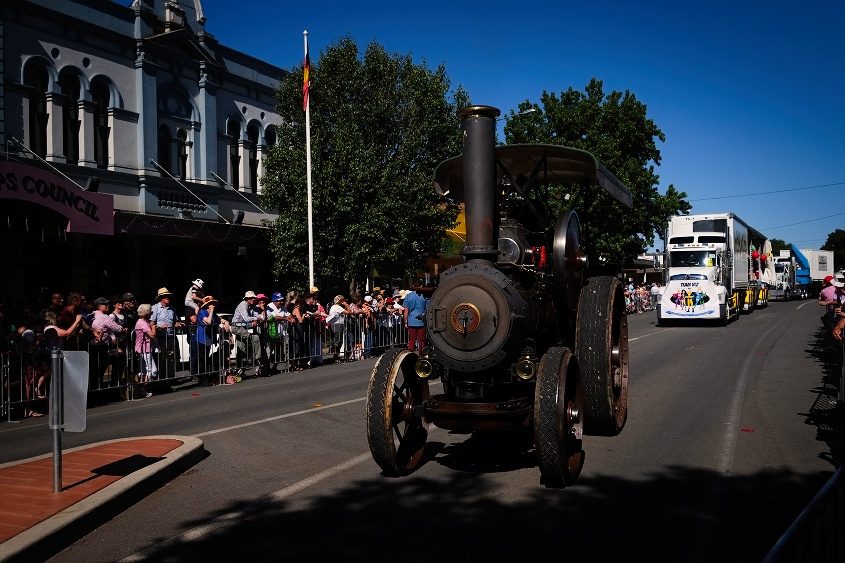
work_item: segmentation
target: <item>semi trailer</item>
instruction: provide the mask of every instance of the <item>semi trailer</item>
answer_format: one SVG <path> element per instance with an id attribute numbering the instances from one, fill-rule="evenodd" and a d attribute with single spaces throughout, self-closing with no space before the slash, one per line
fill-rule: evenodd
<path id="1" fill-rule="evenodd" d="M 659 296 L 657 310 L 658 325 L 670 321 L 711 320 L 727 325 L 730 320 L 738 318 L 743 311 L 749 313 L 758 307 L 765 307 L 768 303 L 768 288 L 775 283 L 770 241 L 767 237 L 734 214 L 728 213 L 671 216 L 666 233 L 665 282 Z"/>

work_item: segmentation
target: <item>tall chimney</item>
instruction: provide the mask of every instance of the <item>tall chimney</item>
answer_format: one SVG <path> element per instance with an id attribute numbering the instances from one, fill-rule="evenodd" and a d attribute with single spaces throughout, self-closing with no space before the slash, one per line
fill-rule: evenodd
<path id="1" fill-rule="evenodd" d="M 480 259 L 495 262 L 497 258 L 498 217 L 496 211 L 495 124 L 500 112 L 496 107 L 478 105 L 464 108 L 458 113 L 462 123 L 463 137 L 463 169 L 466 228 L 466 243 L 461 253 L 469 259 Z"/>

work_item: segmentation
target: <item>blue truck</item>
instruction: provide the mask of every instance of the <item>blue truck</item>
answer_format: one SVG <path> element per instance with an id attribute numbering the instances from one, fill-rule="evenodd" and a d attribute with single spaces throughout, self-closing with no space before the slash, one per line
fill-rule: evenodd
<path id="1" fill-rule="evenodd" d="M 805 254 L 793 245 L 788 248 L 780 250 L 778 257 L 774 258 L 774 271 L 775 281 L 774 286 L 769 288 L 769 300 L 776 301 L 788 301 L 792 299 L 804 299 L 809 296 L 811 281 L 811 274 L 810 263 Z"/>

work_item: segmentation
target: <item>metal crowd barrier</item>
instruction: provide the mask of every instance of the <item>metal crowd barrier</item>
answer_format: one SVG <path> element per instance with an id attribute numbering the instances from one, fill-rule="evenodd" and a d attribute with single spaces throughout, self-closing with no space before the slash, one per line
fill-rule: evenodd
<path id="1" fill-rule="evenodd" d="M 845 482 L 842 465 L 834 474 L 763 559 L 763 563 L 799 563 L 804 562 L 833 563 L 845 560 L 845 502 Z"/>
<path id="2" fill-rule="evenodd" d="M 304 369 L 328 362 L 355 361 L 378 355 L 391 346 L 407 344 L 408 336 L 400 317 L 389 313 L 374 318 L 348 317 L 341 325 L 332 327 L 312 319 L 296 325 L 286 320 L 272 320 L 252 326 L 204 327 L 188 324 L 170 330 L 159 329 L 153 339 L 130 330 L 111 341 L 97 343 L 89 330 L 65 339 L 64 349 L 87 351 L 89 355 L 89 396 L 104 400 L 132 400 L 145 397 L 147 393 L 170 388 L 174 385 L 194 381 L 201 386 L 231 383 L 238 378 Z M 0 413 L 5 421 L 23 417 L 24 412 L 33 410 L 46 414 L 51 366 L 49 351 L 40 347 L 40 334 L 29 345 L 19 338 L 0 354 Z M 147 357 L 136 351 L 136 342 L 139 337 L 152 350 Z"/>

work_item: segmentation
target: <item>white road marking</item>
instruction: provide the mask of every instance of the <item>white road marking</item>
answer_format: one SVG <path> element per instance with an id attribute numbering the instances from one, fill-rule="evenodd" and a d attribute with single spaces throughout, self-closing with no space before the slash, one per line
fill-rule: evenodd
<path id="1" fill-rule="evenodd" d="M 750 365 L 754 356 L 753 351 L 745 359 L 735 390 L 727 418 L 719 462 L 719 471 L 727 474 L 730 470 L 733 460 L 741 411 L 742 401 L 747 383 Z M 195 527 L 120 560 L 124 562 L 144 561 L 158 550 L 175 544 L 186 543 L 197 540 L 214 532 L 241 522 L 244 514 L 240 512 L 230 512 L 219 517 L 207 524 Z M 307 488 L 371 459 L 371 452 L 366 452 L 270 494 L 263 498 L 276 502 L 283 500 Z M 310 413 L 364 401 L 366 397 L 353 399 L 252 421 L 240 424 L 210 430 L 193 435 L 198 438 Z M 633 338 L 628 338 L 631 342 L 672 329 L 667 328 Z M 772 325 L 758 340 L 755 349 L 761 342 L 765 342 L 768 335 L 777 325 Z"/>
<path id="2" fill-rule="evenodd" d="M 749 372 L 752 361 L 759 361 L 755 354 L 756 349 L 762 344 L 769 344 L 768 334 L 774 329 L 782 325 L 774 323 L 760 336 L 751 351 L 747 354 L 736 382 L 727 419 L 724 425 L 724 432 L 721 453 L 719 459 L 719 472 L 725 474 L 729 473 L 733 462 L 736 442 L 739 431 L 739 425 L 743 399 L 749 376 Z"/>
<path id="3" fill-rule="evenodd" d="M 664 329 L 640 336 L 628 339 L 629 343 L 637 340 L 643 338 L 664 332 L 672 329 L 666 328 L 664 328 Z"/>
<path id="4" fill-rule="evenodd" d="M 219 517 L 207 524 L 195 527 L 180 534 L 167 539 L 121 560 L 123 562 L 144 561 L 159 549 L 168 547 L 175 544 L 186 543 L 200 539 L 214 532 L 243 521 L 244 512 L 230 512 Z M 318 473 L 305 478 L 289 486 L 267 495 L 263 499 L 274 502 L 279 502 L 309 487 L 343 472 L 355 466 L 372 459 L 370 452 L 366 452 Z M 312 413 L 316 411 L 342 406 L 366 400 L 366 396 L 350 400 L 293 412 L 236 425 L 211 430 L 193 435 L 198 438 L 290 417 Z M 439 430 L 433 426 L 429 430 L 429 435 Z M 431 385 L 438 385 L 441 381 L 434 381 Z"/>
<path id="5" fill-rule="evenodd" d="M 243 428 L 290 417 L 312 413 L 316 411 L 342 406 L 366 400 L 366 396 L 354 399 L 330 404 L 275 416 L 252 421 L 240 424 L 210 430 L 193 435 L 193 437 L 200 438 L 207 436 L 229 431 Z"/>

